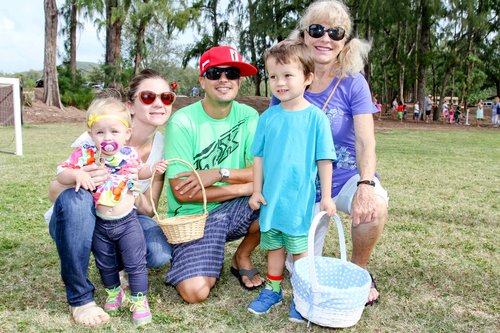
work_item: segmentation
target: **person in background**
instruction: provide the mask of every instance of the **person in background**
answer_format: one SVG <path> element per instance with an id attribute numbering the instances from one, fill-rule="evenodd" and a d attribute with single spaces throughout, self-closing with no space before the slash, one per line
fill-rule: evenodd
<path id="1" fill-rule="evenodd" d="M 376 106 L 379 114 L 378 119 L 378 121 L 382 121 L 382 103 L 378 102 Z"/>
<path id="2" fill-rule="evenodd" d="M 404 105 L 402 101 L 401 100 L 398 102 L 397 111 L 397 119 L 401 120 L 399 121 L 402 122 L 403 122 L 404 114 Z"/>
<path id="3" fill-rule="evenodd" d="M 452 124 L 454 120 L 454 114 L 458 106 L 459 105 L 452 105 L 449 109 L 446 116 L 447 117 L 446 120 L 447 123 Z"/>
<path id="4" fill-rule="evenodd" d="M 378 98 L 377 94 L 374 94 L 372 97 L 372 99 L 373 103 L 376 108 L 378 112 L 378 116 L 377 120 L 379 121 L 383 120 L 381 119 L 382 115 L 382 105 L 379 101 L 378 103 Z"/>
<path id="5" fill-rule="evenodd" d="M 178 88 L 178 85 L 177 81 L 174 81 L 170 82 L 170 88 L 173 93 L 176 93 Z"/>
<path id="6" fill-rule="evenodd" d="M 49 224 L 49 231 L 56 244 L 61 266 L 61 276 L 66 289 L 66 295 L 72 317 L 77 324 L 88 326 L 96 326 L 109 322 L 109 315 L 94 302 L 94 286 L 87 278 L 88 268 L 96 219 L 96 211 L 92 193 L 84 189 L 75 190 L 75 184 L 66 185 L 54 180 L 49 184 L 49 198 L 54 204 L 45 216 Z M 132 133 L 127 145 L 135 148 L 144 163 L 152 165 L 162 159 L 164 139 L 158 128 L 166 123 L 170 116 L 175 96 L 171 94 L 168 82 L 156 71 L 144 68 L 131 82 L 129 86 L 126 105 L 132 116 Z M 151 218 L 153 211 L 149 196 L 151 190 L 156 205 L 160 196 L 164 179 L 162 175 L 155 175 L 151 187 L 150 180 L 138 181 L 140 192 L 135 201 L 139 221 L 143 230 L 147 248 L 147 267 L 160 267 L 171 261 L 171 248 L 159 225 Z M 92 164 L 82 168 L 92 179 L 95 186 L 103 185 L 108 178 L 108 170 L 103 166 Z M 74 142 L 73 147 L 85 144 L 94 144 L 86 131 Z"/>
<path id="7" fill-rule="evenodd" d="M 430 120 L 431 118 L 433 122 L 434 120 L 434 115 L 436 115 L 436 117 L 439 117 L 438 107 L 437 103 L 433 103 L 431 109 L 431 111 Z"/>
<path id="8" fill-rule="evenodd" d="M 476 127 L 480 127 L 480 122 L 481 124 L 484 119 L 484 110 L 483 101 L 484 100 L 480 99 L 477 105 L 476 114 Z"/>
<path id="9" fill-rule="evenodd" d="M 195 85 L 193 88 L 192 86 L 191 92 L 191 96 L 193 96 L 194 97 L 199 95 L 199 91 L 197 87 Z"/>
<path id="10" fill-rule="evenodd" d="M 413 118 L 414 122 L 418 123 L 419 122 L 420 112 L 419 102 L 417 100 L 414 105 L 414 107 Z"/>
<path id="11" fill-rule="evenodd" d="M 450 107 L 448 102 L 446 101 L 445 101 L 442 106 L 442 114 L 443 124 L 447 123 L 446 122 L 446 121 Z"/>
<path id="12" fill-rule="evenodd" d="M 500 114 L 500 99 L 497 95 L 494 99 L 494 103 L 492 107 L 492 123 L 494 127 L 498 127 L 500 120 L 499 122 Z"/>
<path id="13" fill-rule="evenodd" d="M 430 116 L 432 111 L 432 104 L 433 104 L 431 99 L 432 95 L 427 95 L 425 99 L 425 122 L 428 123 L 429 121 Z"/>
<path id="14" fill-rule="evenodd" d="M 331 196 L 335 202 L 337 209 L 350 215 L 352 222 L 352 262 L 364 268 L 368 268 L 369 259 L 382 232 L 387 218 L 388 197 L 387 192 L 381 185 L 376 169 L 376 161 L 374 124 L 372 114 L 376 111 L 373 106 L 370 89 L 362 73 L 370 48 L 369 43 L 352 36 L 352 21 L 347 7 L 343 2 L 336 0 L 314 1 L 307 9 L 291 37 L 303 41 L 312 51 L 315 64 L 314 79 L 304 93 L 306 100 L 323 110 L 329 119 L 332 136 L 334 138 L 337 160 L 333 165 L 332 190 Z M 328 226 L 324 224 L 318 228 L 315 254 L 321 252 Z M 374 277 L 367 304 L 375 304 L 380 296 Z M 320 184 L 316 183 L 316 212 L 322 197 Z M 292 257 L 287 258 L 288 269 L 291 270 Z M 272 104 L 278 104 L 279 100 L 273 96 Z"/>
<path id="15" fill-rule="evenodd" d="M 461 125 L 461 113 L 460 108 L 458 105 L 457 107 L 453 113 L 453 118 L 456 125 Z"/>
<path id="16" fill-rule="evenodd" d="M 399 97 L 395 96 L 391 104 L 392 108 L 391 109 L 391 116 L 393 119 L 397 119 L 397 112 L 398 102 L 398 98 Z"/>

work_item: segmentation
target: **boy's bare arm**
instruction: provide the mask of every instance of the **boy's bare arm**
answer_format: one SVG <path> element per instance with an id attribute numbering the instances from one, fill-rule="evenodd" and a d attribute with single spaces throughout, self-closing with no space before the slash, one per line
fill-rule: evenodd
<path id="1" fill-rule="evenodd" d="M 328 216 L 333 216 L 336 212 L 336 205 L 331 197 L 332 171 L 332 160 L 317 160 L 319 179 L 320 177 L 321 191 L 321 196 L 320 209 L 326 211 Z"/>

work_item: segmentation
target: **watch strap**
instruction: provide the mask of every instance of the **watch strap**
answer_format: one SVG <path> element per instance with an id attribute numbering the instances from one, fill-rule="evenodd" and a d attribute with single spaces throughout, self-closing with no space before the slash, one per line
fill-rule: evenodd
<path id="1" fill-rule="evenodd" d="M 361 180 L 357 182 L 357 186 L 361 185 L 362 184 L 370 185 L 371 186 L 375 187 L 375 183 L 374 180 Z"/>

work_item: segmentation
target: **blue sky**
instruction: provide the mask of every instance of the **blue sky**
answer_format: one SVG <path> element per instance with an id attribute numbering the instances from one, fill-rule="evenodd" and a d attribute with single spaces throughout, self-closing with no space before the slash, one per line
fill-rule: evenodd
<path id="1" fill-rule="evenodd" d="M 12 1 L 0 0 L 0 73 L 4 73 L 11 74 L 32 69 L 39 70 L 43 70 L 44 50 L 44 13 L 43 0 L 24 0 Z M 99 39 L 92 24 L 86 22 L 84 31 L 78 32 L 77 37 L 78 48 L 77 51 L 77 61 L 83 61 L 98 62 L 103 59 L 104 52 L 104 32 Z M 59 38 L 58 43 L 58 51 L 62 52 L 62 42 Z M 58 6 L 64 1 L 57 0 Z"/>

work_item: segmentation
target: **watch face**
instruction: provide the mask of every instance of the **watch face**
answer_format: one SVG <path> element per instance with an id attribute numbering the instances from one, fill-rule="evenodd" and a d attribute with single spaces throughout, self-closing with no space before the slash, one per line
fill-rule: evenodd
<path id="1" fill-rule="evenodd" d="M 220 171 L 221 174 L 223 178 L 228 178 L 230 176 L 230 172 L 229 170 L 225 168 L 221 168 Z"/>

